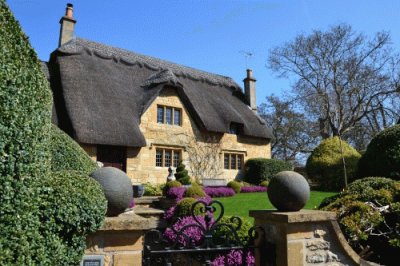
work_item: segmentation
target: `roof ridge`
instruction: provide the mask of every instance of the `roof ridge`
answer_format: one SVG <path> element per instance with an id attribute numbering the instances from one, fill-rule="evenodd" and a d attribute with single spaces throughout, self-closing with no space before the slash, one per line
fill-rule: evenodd
<path id="1" fill-rule="evenodd" d="M 167 69 L 171 70 L 177 77 L 189 78 L 196 81 L 200 81 L 208 83 L 212 85 L 218 85 L 226 87 L 232 87 L 239 89 L 240 87 L 232 78 L 225 76 L 174 63 L 169 61 L 141 54 L 124 49 L 104 44 L 81 38 L 76 37 L 58 48 L 59 52 L 77 54 L 82 53 L 82 49 L 78 49 L 77 45 L 87 50 L 91 54 L 103 59 L 114 59 L 115 61 L 119 61 L 128 65 L 133 65 L 137 64 L 141 66 L 144 66 L 152 70 L 157 70 L 161 71 Z"/>

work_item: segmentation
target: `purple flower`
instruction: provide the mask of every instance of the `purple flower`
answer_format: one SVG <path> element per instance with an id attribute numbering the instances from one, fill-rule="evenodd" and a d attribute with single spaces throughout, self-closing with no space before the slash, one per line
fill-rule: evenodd
<path id="1" fill-rule="evenodd" d="M 227 265 L 230 266 L 234 266 L 243 265 L 243 251 L 241 250 L 231 250 L 230 252 L 225 255 L 221 254 L 216 257 L 211 263 L 212 266 L 223 266 Z M 245 261 L 245 265 L 247 266 L 251 266 L 255 265 L 255 259 L 253 254 L 250 251 L 246 253 Z"/>
<path id="2" fill-rule="evenodd" d="M 243 186 L 242 188 L 241 186 L 241 191 L 239 192 L 244 193 L 261 192 L 263 192 L 267 191 L 267 188 L 263 186 Z"/>
<path id="3" fill-rule="evenodd" d="M 131 208 L 135 207 L 135 203 L 133 198 L 129 206 L 129 208 Z"/>
<path id="4" fill-rule="evenodd" d="M 176 199 L 178 202 L 181 198 L 182 199 L 186 189 L 184 188 L 186 187 L 173 187 L 169 189 L 166 194 L 166 197 L 172 199 Z"/>
<path id="5" fill-rule="evenodd" d="M 232 188 L 228 187 L 205 187 L 204 190 L 206 194 L 213 198 L 216 197 L 225 197 L 234 196 L 235 194 L 234 190 Z"/>
<path id="6" fill-rule="evenodd" d="M 202 242 L 203 238 L 203 231 L 199 228 L 198 224 L 192 216 L 186 216 L 188 217 L 179 218 L 177 222 L 171 227 L 174 229 L 167 228 L 164 233 L 164 237 L 173 244 L 175 241 L 178 236 L 177 242 L 183 246 L 187 247 L 191 244 L 196 246 Z M 201 223 L 201 227 L 206 228 L 204 217 L 202 216 L 196 216 L 197 220 Z M 193 224 L 195 226 L 190 226 L 182 232 L 189 238 L 184 238 L 183 236 L 174 232 L 180 232 L 184 226 L 191 225 Z M 188 240 L 191 243 L 187 243 Z"/>
<path id="7" fill-rule="evenodd" d="M 176 211 L 176 206 L 172 206 L 174 207 L 170 207 L 167 211 L 166 210 L 164 214 L 164 218 L 166 221 L 170 221 L 174 216 Z"/>

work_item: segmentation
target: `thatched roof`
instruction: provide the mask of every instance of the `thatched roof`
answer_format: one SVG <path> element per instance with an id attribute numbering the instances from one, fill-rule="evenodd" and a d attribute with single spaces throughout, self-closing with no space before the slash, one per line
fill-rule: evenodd
<path id="1" fill-rule="evenodd" d="M 243 125 L 243 135 L 267 139 L 273 138 L 271 132 L 262 119 L 255 114 L 246 104 L 240 87 L 230 78 L 202 71 L 154 58 L 78 38 L 76 38 L 62 46 L 52 53 L 48 66 L 50 75 L 51 86 L 53 90 L 56 113 L 53 120 L 64 130 L 72 136 L 79 142 L 85 143 L 115 145 L 139 147 L 146 145 L 145 139 L 139 128 L 140 118 L 165 86 L 170 86 L 174 87 L 194 120 L 201 130 L 220 133 L 229 132 L 231 123 L 238 123 Z"/>

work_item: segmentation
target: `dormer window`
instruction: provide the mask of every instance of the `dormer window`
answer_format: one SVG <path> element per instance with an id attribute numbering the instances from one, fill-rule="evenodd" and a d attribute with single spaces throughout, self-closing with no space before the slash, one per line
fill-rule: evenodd
<path id="1" fill-rule="evenodd" d="M 176 125 L 181 126 L 182 122 L 182 109 L 174 107 L 166 106 L 162 105 L 158 105 L 157 108 L 157 123 L 163 124 Z"/>
<path id="2" fill-rule="evenodd" d="M 243 124 L 237 123 L 232 122 L 230 125 L 229 133 L 232 134 L 233 134 L 237 135 L 242 133 L 243 129 Z"/>

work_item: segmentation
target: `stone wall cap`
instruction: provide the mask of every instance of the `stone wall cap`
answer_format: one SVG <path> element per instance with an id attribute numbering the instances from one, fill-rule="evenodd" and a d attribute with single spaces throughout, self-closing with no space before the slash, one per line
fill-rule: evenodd
<path id="1" fill-rule="evenodd" d="M 336 221 L 336 213 L 332 212 L 323 211 L 315 210 L 303 210 L 292 212 L 280 212 L 276 210 L 250 210 L 249 215 L 251 217 L 258 219 L 266 220 L 275 222 L 290 223 L 302 223 L 306 222 L 327 221 Z"/>
<path id="2" fill-rule="evenodd" d="M 137 214 L 133 211 L 129 211 L 121 214 L 115 217 L 106 217 L 102 226 L 98 231 L 121 231 L 130 230 L 128 231 L 136 230 L 140 231 L 141 230 L 149 230 L 155 228 L 159 222 L 158 218 L 151 217 L 153 218 L 145 218 Z"/>

